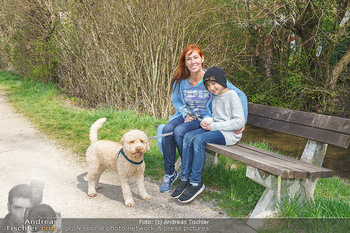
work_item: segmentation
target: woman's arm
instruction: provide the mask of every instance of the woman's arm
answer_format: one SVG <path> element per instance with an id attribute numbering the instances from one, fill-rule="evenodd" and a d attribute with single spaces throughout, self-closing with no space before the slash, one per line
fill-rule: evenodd
<path id="1" fill-rule="evenodd" d="M 176 85 L 176 82 L 174 82 L 173 87 L 172 96 L 171 100 L 174 107 L 179 115 L 181 114 L 183 118 L 185 118 L 187 114 L 181 110 L 184 105 L 185 104 L 181 95 L 181 89 L 180 84 L 178 85 Z"/>

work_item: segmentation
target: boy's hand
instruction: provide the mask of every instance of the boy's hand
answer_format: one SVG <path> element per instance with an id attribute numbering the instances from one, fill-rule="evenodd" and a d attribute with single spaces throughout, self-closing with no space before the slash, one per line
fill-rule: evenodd
<path id="1" fill-rule="evenodd" d="M 211 123 L 210 123 L 206 121 L 202 121 L 201 123 L 201 127 L 205 130 L 211 131 Z"/>
<path id="2" fill-rule="evenodd" d="M 245 126 L 242 126 L 244 127 L 239 130 L 237 130 L 236 129 L 235 134 L 237 134 L 237 135 L 241 133 L 245 130 Z"/>

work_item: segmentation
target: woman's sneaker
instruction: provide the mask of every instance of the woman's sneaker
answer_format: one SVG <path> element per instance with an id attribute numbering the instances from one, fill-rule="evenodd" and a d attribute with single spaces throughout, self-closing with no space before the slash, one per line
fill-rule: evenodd
<path id="1" fill-rule="evenodd" d="M 189 183 L 189 180 L 184 181 L 180 180 L 177 187 L 173 193 L 170 195 L 174 198 L 177 198 L 181 196 L 181 195 L 185 190 L 187 187 Z"/>
<path id="2" fill-rule="evenodd" d="M 201 182 L 196 186 L 194 186 L 190 183 L 188 186 L 179 198 L 179 202 L 183 203 L 187 203 L 191 201 L 197 196 L 204 191 L 205 187 L 203 183 Z"/>
<path id="3" fill-rule="evenodd" d="M 169 176 L 170 175 L 165 175 L 164 178 L 162 185 L 160 187 L 160 192 L 162 193 L 167 192 L 171 190 L 171 187 L 174 181 L 177 179 L 178 175 L 176 171 L 174 171 L 173 175 Z"/>

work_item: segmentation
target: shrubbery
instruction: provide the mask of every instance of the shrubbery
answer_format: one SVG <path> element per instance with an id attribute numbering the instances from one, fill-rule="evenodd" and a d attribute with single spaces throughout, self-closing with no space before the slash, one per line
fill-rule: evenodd
<path id="1" fill-rule="evenodd" d="M 126 1 L 60 0 L 0 0 L 1 7 L 0 12 L 0 68 L 13 70 L 29 78 L 55 83 L 67 93 L 80 98 L 88 105 L 93 107 L 104 106 L 120 109 L 129 109 L 150 114 L 156 117 L 167 117 L 172 113 L 170 80 L 177 65 L 179 55 L 184 47 L 191 43 L 197 43 L 205 53 L 205 68 L 215 65 L 224 68 L 230 80 L 247 94 L 250 102 L 349 117 L 349 71 L 348 66 L 350 59 L 349 23 L 339 25 L 350 5 L 344 0 L 339 1 L 329 0 L 320 2 L 308 1 L 270 1 L 186 0 L 174 1 L 170 0 Z M 293 35 L 296 39 L 296 46 L 292 48 L 289 41 Z M 322 45 L 322 53 L 316 54 Z"/>

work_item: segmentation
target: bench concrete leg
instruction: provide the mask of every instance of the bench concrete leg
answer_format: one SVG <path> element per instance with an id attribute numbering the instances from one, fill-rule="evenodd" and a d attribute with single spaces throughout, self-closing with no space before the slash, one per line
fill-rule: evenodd
<path id="1" fill-rule="evenodd" d="M 204 167 L 217 166 L 219 163 L 219 153 L 214 152 L 207 150 L 205 152 L 205 160 Z"/>
<path id="2" fill-rule="evenodd" d="M 313 200 L 314 193 L 317 182 L 317 179 L 287 179 L 276 176 L 255 168 L 248 166 L 246 173 L 247 177 L 264 186 L 266 189 L 260 199 L 252 213 L 248 222 L 248 224 L 256 229 L 263 226 L 264 222 L 264 218 L 272 216 L 277 213 L 278 208 L 278 204 L 284 201 L 288 201 L 295 200 L 301 202 L 304 200 Z M 327 144 L 322 143 L 315 141 L 309 140 L 306 145 L 302 155 L 301 160 L 321 167 L 325 156 L 327 148 Z"/>
<path id="3" fill-rule="evenodd" d="M 263 171 L 247 165 L 246 176 L 256 182 L 262 185 L 266 188 L 264 192 L 260 198 L 251 215 L 247 223 L 250 226 L 256 229 L 261 228 L 264 224 L 264 219 L 269 217 L 273 217 L 277 210 L 276 206 L 280 199 L 280 195 L 279 191 L 281 186 L 279 183 L 280 179 L 276 176 L 270 174 Z"/>
<path id="4" fill-rule="evenodd" d="M 264 218 L 273 217 L 277 213 L 278 209 L 278 205 L 283 203 L 285 201 L 290 202 L 291 200 L 295 200 L 301 202 L 304 200 L 308 200 L 313 199 L 314 191 L 317 183 L 317 179 L 287 179 L 274 175 L 265 172 L 253 167 L 249 166 L 248 165 L 246 175 L 247 177 L 264 186 L 266 189 L 260 199 L 252 213 L 249 220 L 248 219 L 248 224 L 256 229 L 263 226 Z"/>
<path id="5" fill-rule="evenodd" d="M 213 166 L 217 166 L 219 163 L 219 153 L 215 153 L 215 154 L 213 162 Z"/>
<path id="6" fill-rule="evenodd" d="M 178 157 L 178 158 L 175 163 L 175 169 L 178 173 L 181 172 L 182 162 L 181 157 Z"/>
<path id="7" fill-rule="evenodd" d="M 308 163 L 313 164 L 320 167 L 322 166 L 326 152 L 328 144 L 326 144 L 319 142 L 311 140 L 309 140 L 306 145 L 304 149 L 303 153 L 300 160 Z"/>
<path id="8" fill-rule="evenodd" d="M 205 161 L 204 165 L 205 167 L 212 166 L 217 166 L 219 163 L 219 153 L 217 153 L 210 151 L 206 151 L 205 154 Z M 182 163 L 181 161 L 181 157 L 180 157 L 176 160 L 175 165 L 175 169 L 178 173 L 181 172 Z"/>

